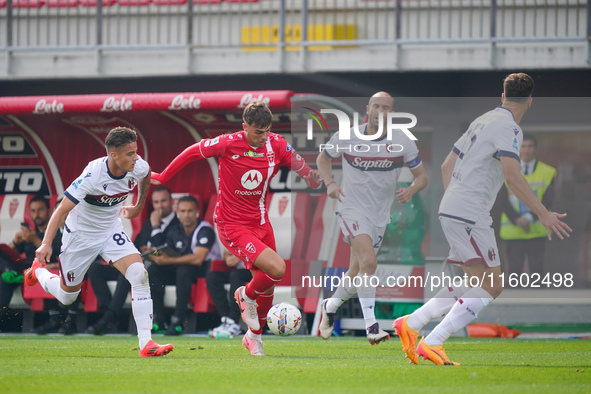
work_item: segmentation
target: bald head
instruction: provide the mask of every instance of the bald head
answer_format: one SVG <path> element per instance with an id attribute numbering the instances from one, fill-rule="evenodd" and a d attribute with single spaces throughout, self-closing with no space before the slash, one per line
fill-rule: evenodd
<path id="1" fill-rule="evenodd" d="M 379 132 L 384 133 L 386 130 L 387 112 L 394 112 L 394 99 L 389 93 L 381 91 L 374 94 L 370 99 L 366 109 L 368 118 L 368 128 L 367 130 L 368 134 L 374 134 Z M 380 129 L 380 122 L 382 126 Z"/>
<path id="2" fill-rule="evenodd" d="M 381 98 L 389 98 L 391 101 L 391 107 L 393 110 L 394 102 L 394 98 L 388 93 L 384 91 L 380 91 L 371 96 L 368 106 L 369 104 L 370 108 L 372 104 L 376 99 Z M 378 101 L 382 101 L 384 100 L 380 100 Z"/>

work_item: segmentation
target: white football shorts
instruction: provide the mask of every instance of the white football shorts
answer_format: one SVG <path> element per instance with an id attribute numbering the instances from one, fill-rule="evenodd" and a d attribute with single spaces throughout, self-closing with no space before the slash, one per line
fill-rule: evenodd
<path id="1" fill-rule="evenodd" d="M 62 241 L 62 251 L 59 257 L 60 265 L 60 273 L 64 284 L 68 286 L 74 286 L 81 283 L 88 269 L 97 256 L 101 255 L 103 259 L 111 264 L 126 256 L 133 254 L 139 254 L 139 252 L 124 231 L 122 223 L 119 222 L 107 232 L 98 234 L 85 232 L 64 230 Z"/>
<path id="2" fill-rule="evenodd" d="M 500 260 L 498 254 L 498 249 L 493 229 L 490 227 L 475 227 L 469 224 L 456 221 L 443 217 L 439 217 L 441 224 L 445 236 L 450 246 L 450 251 L 446 262 L 451 264 L 464 265 L 469 265 L 476 262 L 480 262 L 486 267 L 494 267 L 500 265 Z"/>
<path id="3" fill-rule="evenodd" d="M 372 241 L 375 254 L 377 254 L 382 244 L 383 238 L 385 232 L 386 226 L 379 227 L 372 224 L 365 218 L 352 218 L 352 215 L 344 213 L 337 213 L 339 225 L 344 236 L 344 241 L 350 245 L 349 239 L 357 236 L 361 234 L 365 234 L 369 235 Z"/>

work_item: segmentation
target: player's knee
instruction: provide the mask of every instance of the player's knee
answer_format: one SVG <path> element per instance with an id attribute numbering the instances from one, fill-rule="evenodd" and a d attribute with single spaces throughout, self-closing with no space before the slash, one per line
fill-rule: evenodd
<path id="1" fill-rule="evenodd" d="M 56 297 L 61 303 L 65 305 L 69 305 L 75 302 L 78 297 L 80 290 L 79 290 L 75 292 L 68 292 L 64 291 L 60 286 L 58 289 L 58 293 Z"/>
<path id="2" fill-rule="evenodd" d="M 136 262 L 130 265 L 127 270 L 125 276 L 127 280 L 128 280 L 132 287 L 137 286 L 148 286 L 148 273 L 145 268 L 143 263 Z"/>
<path id="3" fill-rule="evenodd" d="M 492 297 L 496 299 L 502 292 L 503 291 L 502 280 L 500 276 L 494 276 L 492 280 L 488 284 L 486 280 L 481 287 L 488 292 L 491 296 Z"/>
<path id="4" fill-rule="evenodd" d="M 502 293 L 503 289 L 502 284 L 500 283 L 496 284 L 493 284 L 489 292 L 491 296 L 495 299 Z"/>
<path id="5" fill-rule="evenodd" d="M 375 257 L 376 256 L 362 256 L 360 259 L 359 264 L 360 266 L 359 273 L 364 274 L 371 275 L 375 274 L 375 272 L 377 268 L 377 261 Z"/>
<path id="6" fill-rule="evenodd" d="M 284 276 L 286 269 L 286 262 L 281 259 L 279 260 L 278 260 L 272 265 L 267 273 L 272 276 L 278 278 L 280 278 Z"/>

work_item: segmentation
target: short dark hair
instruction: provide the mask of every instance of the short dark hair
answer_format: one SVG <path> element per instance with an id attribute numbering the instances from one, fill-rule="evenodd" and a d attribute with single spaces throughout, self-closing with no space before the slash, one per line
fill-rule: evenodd
<path id="1" fill-rule="evenodd" d="M 186 195 L 181 197 L 180 197 L 177 202 L 177 205 L 181 203 L 182 202 L 192 202 L 197 210 L 199 209 L 199 203 L 197 199 L 194 196 L 190 195 Z"/>
<path id="2" fill-rule="evenodd" d="M 531 140 L 533 143 L 535 148 L 536 146 L 537 148 L 537 138 L 533 135 L 529 133 L 524 133 L 523 137 L 523 141 L 527 140 Z"/>
<path id="3" fill-rule="evenodd" d="M 249 103 L 246 107 L 243 112 L 243 121 L 248 125 L 253 126 L 257 128 L 265 128 L 271 125 L 272 119 L 272 113 L 266 103 L 262 101 L 257 100 Z"/>
<path id="4" fill-rule="evenodd" d="M 136 142 L 137 138 L 137 133 L 133 129 L 126 127 L 116 127 L 110 130 L 105 140 L 105 144 L 108 151 L 109 150 L 119 148 L 127 145 L 131 143 Z"/>
<path id="5" fill-rule="evenodd" d="M 49 200 L 42 196 L 38 195 L 35 195 L 29 202 L 29 208 L 33 202 L 43 202 L 48 210 L 50 209 L 50 207 Z"/>
<path id="6" fill-rule="evenodd" d="M 171 197 L 171 192 L 169 188 L 165 186 L 159 185 L 152 190 L 152 194 L 156 192 L 160 192 L 164 191 L 167 192 L 170 197 Z"/>
<path id="7" fill-rule="evenodd" d="M 534 81 L 528 74 L 522 73 L 513 73 L 504 78 L 503 86 L 505 95 L 505 100 L 508 101 L 520 103 L 524 103 L 532 96 L 534 89 Z"/>

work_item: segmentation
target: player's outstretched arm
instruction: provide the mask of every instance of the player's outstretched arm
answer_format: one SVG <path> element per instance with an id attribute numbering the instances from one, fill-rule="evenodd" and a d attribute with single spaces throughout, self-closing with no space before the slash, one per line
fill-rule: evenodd
<path id="1" fill-rule="evenodd" d="M 202 152 L 201 145 L 203 141 L 210 141 L 208 140 L 203 140 L 200 142 L 192 145 L 187 148 L 176 157 L 172 161 L 160 174 L 153 171 L 151 183 L 155 185 L 159 185 L 167 181 L 188 164 L 193 161 L 201 159 L 205 157 Z M 211 149 L 211 144 L 208 149 L 215 151 Z"/>
<path id="2" fill-rule="evenodd" d="M 414 177 L 414 180 L 410 186 L 406 188 L 401 188 L 397 190 L 396 195 L 399 202 L 404 204 L 410 202 L 413 195 L 421 191 L 427 186 L 428 182 L 428 178 L 424 167 L 422 163 L 416 167 L 410 170 Z"/>
<path id="3" fill-rule="evenodd" d="M 327 195 L 331 198 L 341 201 L 340 195 L 345 196 L 344 192 L 342 190 L 337 183 L 333 180 L 332 175 L 332 160 L 323 150 L 318 156 L 316 161 L 318 169 L 319 174 L 323 179 L 327 189 Z"/>
<path id="4" fill-rule="evenodd" d="M 147 176 L 140 180 L 138 184 L 138 200 L 134 206 L 123 206 L 123 216 L 128 219 L 132 219 L 138 216 L 141 212 L 144 207 L 147 197 L 150 185 L 151 172 L 149 171 Z"/>
<path id="5" fill-rule="evenodd" d="M 501 161 L 505 179 L 509 188 L 518 199 L 526 205 L 537 215 L 547 231 L 548 237 L 551 241 L 551 232 L 556 233 L 559 238 L 569 237 L 569 233 L 573 231 L 568 225 L 560 220 L 566 216 L 566 214 L 560 214 L 548 211 L 545 206 L 541 203 L 533 192 L 522 174 L 519 162 L 514 158 L 506 156 L 501 156 Z"/>
<path id="6" fill-rule="evenodd" d="M 60 225 L 68 214 L 76 205 L 76 204 L 67 197 L 65 197 L 51 216 L 41 244 L 36 251 L 36 257 L 42 264 L 50 261 L 53 249 L 52 248 L 52 244 L 58 229 Z"/>
<path id="7" fill-rule="evenodd" d="M 306 183 L 310 187 L 315 189 L 321 186 L 322 178 L 318 173 L 308 166 L 304 159 L 294 149 L 289 146 L 285 140 L 281 140 L 284 145 L 285 152 L 282 157 L 282 161 L 283 165 L 287 165 L 288 168 L 296 172 Z"/>

